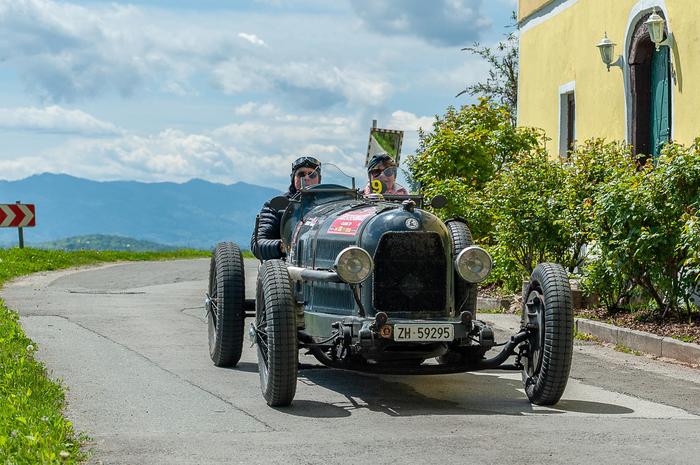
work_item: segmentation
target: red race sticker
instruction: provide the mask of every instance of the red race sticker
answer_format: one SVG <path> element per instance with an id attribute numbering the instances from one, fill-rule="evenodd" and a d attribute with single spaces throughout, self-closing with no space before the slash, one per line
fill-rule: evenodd
<path id="1" fill-rule="evenodd" d="M 375 208 L 372 207 L 351 211 L 341 215 L 334 220 L 328 229 L 327 234 L 333 234 L 354 236 L 357 232 L 361 224 L 369 217 L 375 213 Z"/>

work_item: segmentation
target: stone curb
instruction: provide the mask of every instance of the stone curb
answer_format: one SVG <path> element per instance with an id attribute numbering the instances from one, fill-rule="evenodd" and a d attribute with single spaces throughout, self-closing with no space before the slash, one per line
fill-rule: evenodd
<path id="1" fill-rule="evenodd" d="M 477 310 L 490 310 L 509 309 L 513 299 L 507 298 L 501 298 L 481 297 L 477 297 Z"/>
<path id="2" fill-rule="evenodd" d="M 623 346 L 633 350 L 661 357 L 665 357 L 692 364 L 700 364 L 700 345 L 676 340 L 672 338 L 659 336 L 649 333 L 615 326 L 610 324 L 576 317 L 575 322 L 576 331 L 594 336 L 601 341 Z"/>

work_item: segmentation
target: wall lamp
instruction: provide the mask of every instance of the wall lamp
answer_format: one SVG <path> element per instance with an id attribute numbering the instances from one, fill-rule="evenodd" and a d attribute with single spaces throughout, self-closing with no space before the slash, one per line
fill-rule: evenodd
<path id="1" fill-rule="evenodd" d="M 656 12 L 656 8 L 654 6 L 652 13 L 645 22 L 647 26 L 650 38 L 655 45 L 656 51 L 659 51 L 660 47 L 665 46 L 672 47 L 673 37 L 670 32 L 664 41 L 664 28 L 665 20 Z"/>
<path id="2" fill-rule="evenodd" d="M 606 31 L 604 38 L 596 45 L 599 49 L 603 63 L 607 66 L 608 73 L 610 71 L 610 67 L 615 66 L 622 68 L 623 66 L 623 57 L 620 55 L 618 55 L 617 59 L 613 61 L 614 53 L 614 48 L 616 44 L 611 41 L 607 36 L 607 32 Z"/>

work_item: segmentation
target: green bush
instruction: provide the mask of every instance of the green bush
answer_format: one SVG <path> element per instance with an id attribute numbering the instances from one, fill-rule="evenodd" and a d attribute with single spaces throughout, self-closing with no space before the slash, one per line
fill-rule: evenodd
<path id="1" fill-rule="evenodd" d="M 443 194 L 448 198 L 449 204 L 438 213 L 443 217 L 461 217 L 467 220 L 475 238 L 482 240 L 487 236 L 490 223 L 484 212 L 481 202 L 483 188 L 499 171 L 519 153 L 541 147 L 542 134 L 532 129 L 513 128 L 508 110 L 482 99 L 478 104 L 463 106 L 458 110 L 450 106 L 443 117 L 437 117 L 430 132 L 419 131 L 419 146 L 415 155 L 408 157 L 407 163 L 412 184 L 420 185 L 422 193 L 428 196 Z"/>
<path id="2" fill-rule="evenodd" d="M 700 197 L 700 153 L 697 141 L 689 147 L 668 143 L 655 165 L 650 161 L 637 169 L 629 166 L 619 166 L 614 169 L 614 175 L 597 190 L 594 202 L 593 230 L 598 255 L 589 266 L 590 272 L 586 279 L 588 288 L 599 293 L 609 307 L 622 306 L 632 290 L 637 286 L 654 304 L 662 318 L 670 311 L 680 311 L 683 305 L 690 312 L 689 299 L 698 278 L 698 265 L 697 248 L 698 243 L 697 208 Z"/>
<path id="3" fill-rule="evenodd" d="M 595 241 L 594 228 L 594 201 L 599 188 L 607 183 L 620 172 L 634 171 L 637 166 L 631 151 L 631 147 L 623 143 L 606 142 L 602 139 L 590 139 L 581 144 L 562 161 L 564 172 L 563 181 L 557 193 L 558 203 L 561 207 L 559 221 L 569 243 L 568 254 L 560 258 L 571 273 L 583 266 L 590 244 Z"/>
<path id="4" fill-rule="evenodd" d="M 560 193 L 565 173 L 560 163 L 549 161 L 544 150 L 520 153 L 517 158 L 506 164 L 494 179 L 488 183 L 483 192 L 493 229 L 491 235 L 493 245 L 491 249 L 496 263 L 495 277 L 504 283 L 509 290 L 517 290 L 523 278 L 529 275 L 538 263 L 546 261 L 562 262 L 570 243 L 568 235 L 561 220 L 562 200 Z"/>
<path id="5" fill-rule="evenodd" d="M 584 273 L 583 288 L 599 294 L 603 304 L 610 310 L 628 306 L 632 296 L 650 300 L 661 315 L 686 308 L 690 316 L 690 297 L 700 282 L 700 138 L 689 147 L 668 143 L 656 163 L 638 163 L 628 145 L 596 139 L 583 142 L 563 160 L 548 160 L 543 144 L 545 139 L 541 132 L 530 128 L 513 128 L 507 110 L 482 99 L 478 104 L 448 109 L 444 116 L 437 117 L 430 132 L 421 132 L 418 153 L 407 158 L 411 181 L 428 197 L 441 193 L 448 198 L 448 206 L 437 213 L 442 217 L 461 217 L 467 221 L 476 241 L 492 252 L 495 267 L 490 280 L 514 291 L 540 261 L 556 261 L 572 272 Z"/>
<path id="6" fill-rule="evenodd" d="M 678 246 L 681 250 L 679 251 L 685 256 L 684 267 L 684 272 L 681 277 L 682 283 L 687 289 L 694 290 L 698 289 L 700 278 L 700 217 L 698 213 L 699 204 L 695 202 L 683 213 L 682 218 L 683 224 L 681 228 L 680 242 Z"/>

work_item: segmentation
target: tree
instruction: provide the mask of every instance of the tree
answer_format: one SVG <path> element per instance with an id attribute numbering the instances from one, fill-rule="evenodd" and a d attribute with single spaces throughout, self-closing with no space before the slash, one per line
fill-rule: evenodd
<path id="1" fill-rule="evenodd" d="M 484 239 L 489 227 L 489 220 L 482 216 L 479 205 L 483 188 L 497 173 L 519 153 L 541 149 L 543 135 L 535 129 L 514 127 L 510 122 L 508 110 L 482 98 L 478 104 L 462 106 L 459 110 L 449 106 L 444 116 L 436 116 L 431 132 L 419 131 L 419 146 L 415 155 L 408 157 L 407 163 L 411 181 L 421 187 L 421 192 L 428 196 L 443 194 L 449 198 L 448 206 L 439 212 L 446 216 L 460 216 L 467 220 L 476 239 Z"/>
<path id="2" fill-rule="evenodd" d="M 516 126 L 519 53 L 517 31 L 510 31 L 506 36 L 494 49 L 484 46 L 477 42 L 470 46 L 462 49 L 480 57 L 490 65 L 488 77 L 485 81 L 470 85 L 456 95 L 458 97 L 466 93 L 470 95 L 489 99 L 508 109 L 511 125 Z M 516 28 L 516 13 L 513 12 L 512 17 L 513 23 L 507 28 Z"/>

